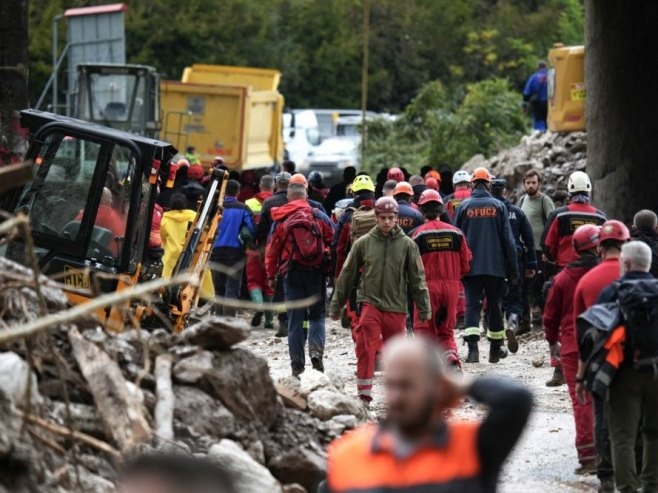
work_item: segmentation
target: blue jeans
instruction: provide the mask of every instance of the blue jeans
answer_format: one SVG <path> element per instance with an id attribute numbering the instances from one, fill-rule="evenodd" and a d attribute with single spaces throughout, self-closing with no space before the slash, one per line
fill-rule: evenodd
<path id="1" fill-rule="evenodd" d="M 305 308 L 288 310 L 288 343 L 292 370 L 303 371 L 305 364 L 305 358 L 304 349 L 306 337 L 303 326 L 304 321 L 308 316 L 309 324 L 308 340 L 309 344 L 309 355 L 322 357 L 325 344 L 325 301 L 326 293 L 324 273 L 320 270 L 303 270 L 290 266 L 284 281 L 285 302 L 298 300 L 317 295 L 318 299 L 312 306 Z"/>
<path id="2" fill-rule="evenodd" d="M 222 248 L 213 250 L 211 257 L 211 261 L 219 264 L 227 268 L 236 269 L 235 275 L 229 275 L 225 272 L 213 271 L 212 274 L 215 291 L 216 296 L 236 300 L 240 298 L 245 256 L 241 250 L 235 249 Z M 236 312 L 235 308 L 217 306 L 217 313 L 228 316 L 235 316 Z"/>

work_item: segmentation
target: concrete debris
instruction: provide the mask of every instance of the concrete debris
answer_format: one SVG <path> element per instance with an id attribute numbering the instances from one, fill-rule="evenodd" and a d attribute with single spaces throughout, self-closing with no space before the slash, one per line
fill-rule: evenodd
<path id="1" fill-rule="evenodd" d="M 17 465 L 0 478 L 0 491 L 69 493 L 75 491 L 113 491 L 122 456 L 151 450 L 172 451 L 203 456 L 221 463 L 238 481 L 238 491 L 284 491 L 296 493 L 315 491 L 327 472 L 324 449 L 330 441 L 367 418 L 358 400 L 345 394 L 344 383 L 338 376 L 307 370 L 300 380 L 290 377 L 273 382 L 266 360 L 237 344 L 249 337 L 250 329 L 244 321 L 207 315 L 192 327 L 178 335 L 163 329 L 127 330 L 119 335 L 102 330 L 92 318 L 53 328 L 48 336 L 33 338 L 30 355 L 22 341 L 4 346 L 0 359 L 0 460 Z M 31 285 L 31 271 L 0 258 L 0 282 L 12 283 L 10 288 L 0 291 L 0 321 L 6 326 L 16 326 L 42 315 L 39 300 Z M 44 278 L 41 286 L 49 314 L 66 308 L 66 298 L 57 285 Z M 22 411 L 27 383 L 31 381 L 31 409 Z"/>
<path id="2" fill-rule="evenodd" d="M 507 179 L 507 189 L 511 199 L 516 200 L 523 192 L 522 180 L 524 173 L 531 169 L 537 169 L 542 173 L 543 185 L 543 191 L 553 198 L 557 206 L 562 205 L 567 197 L 567 181 L 570 174 L 575 171 L 584 171 L 586 167 L 587 141 L 587 136 L 585 132 L 575 132 L 564 134 L 548 132 L 543 133 L 535 132 L 530 135 L 524 136 L 518 146 L 504 150 L 497 155 L 484 161 L 480 155 L 474 157 L 461 167 L 469 172 L 479 166 L 488 167 L 495 176 Z"/>

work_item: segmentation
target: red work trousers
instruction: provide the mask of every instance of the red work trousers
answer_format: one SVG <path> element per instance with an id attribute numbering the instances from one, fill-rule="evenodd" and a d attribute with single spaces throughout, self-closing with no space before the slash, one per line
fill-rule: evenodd
<path id="1" fill-rule="evenodd" d="M 386 341 L 395 336 L 404 334 L 406 327 L 406 314 L 382 311 L 371 305 L 364 303 L 361 308 L 359 323 L 360 334 L 357 339 L 357 388 L 359 396 L 362 400 L 372 401 L 372 388 L 374 379 L 376 356 Z M 361 351 L 359 347 L 359 341 L 361 345 Z"/>
<path id="2" fill-rule="evenodd" d="M 268 285 L 267 281 L 263 255 L 261 251 L 257 250 L 247 250 L 246 267 L 247 287 L 249 292 L 259 288 L 265 296 L 273 296 L 274 292 Z"/>
<path id="3" fill-rule="evenodd" d="M 457 346 L 454 336 L 454 330 L 460 294 L 462 288 L 461 281 L 427 281 L 432 311 L 431 319 L 427 321 L 419 321 L 418 308 L 414 307 L 414 333 L 419 336 L 426 337 L 440 346 L 446 353 L 446 358 L 449 364 L 453 364 L 462 367 L 459 359 Z"/>
<path id="4" fill-rule="evenodd" d="M 593 405 L 589 395 L 586 402 L 583 406 L 578 400 L 575 393 L 577 369 L 578 369 L 578 353 L 560 354 L 560 361 L 568 388 L 569 394 L 571 399 L 576 431 L 576 438 L 575 442 L 578 458 L 580 464 L 591 464 L 596 462 L 596 450 L 594 440 L 594 424 Z"/>

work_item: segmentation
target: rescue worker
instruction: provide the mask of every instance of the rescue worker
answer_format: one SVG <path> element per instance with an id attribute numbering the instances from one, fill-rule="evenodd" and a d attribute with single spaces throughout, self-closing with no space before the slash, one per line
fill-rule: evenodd
<path id="1" fill-rule="evenodd" d="M 254 247 L 247 250 L 246 272 L 247 282 L 247 287 L 251 298 L 254 303 L 262 304 L 263 302 L 272 303 L 274 292 L 267 282 L 264 260 L 265 250 L 266 243 L 259 243 L 255 240 Z M 265 175 L 260 178 L 259 187 L 260 191 L 251 198 L 247 200 L 245 204 L 250 210 L 252 214 L 254 222 L 257 226 L 260 220 L 263 204 L 268 198 L 272 196 L 274 187 L 274 178 L 270 175 Z M 265 311 L 265 321 L 264 328 L 269 329 L 273 329 L 273 312 L 269 311 Z M 258 327 L 262 321 L 263 315 L 263 311 L 257 311 L 250 322 L 253 327 Z"/>
<path id="2" fill-rule="evenodd" d="M 198 207 L 199 201 L 203 199 L 206 191 L 204 187 L 201 183 L 205 175 L 205 169 L 199 164 L 194 164 L 187 169 L 187 183 L 180 188 L 180 191 L 187 197 L 188 203 L 188 208 L 196 211 Z"/>
<path id="3" fill-rule="evenodd" d="M 398 203 L 390 197 L 382 197 L 375 202 L 377 226 L 354 243 L 336 283 L 336 287 L 330 306 L 330 315 L 333 320 L 339 319 L 341 309 L 348 300 L 358 273 L 362 272 L 356 300 L 360 307 L 359 324 L 362 331 L 363 352 L 357 360 L 357 388 L 360 399 L 368 406 L 371 399 L 376 356 L 382 345 L 392 337 L 405 333 L 407 306 L 407 290 L 409 289 L 418 309 L 418 319 L 425 322 L 431 318 L 431 308 L 422 260 L 417 246 L 403 231 L 398 224 Z"/>
<path id="4" fill-rule="evenodd" d="M 328 493 L 385 492 L 389 493 L 434 492 L 458 492 L 481 493 L 495 491 L 501 467 L 517 442 L 526 424 L 532 408 L 532 396 L 527 390 L 512 381 L 493 378 L 481 378 L 471 381 L 456 377 L 446 368 L 436 347 L 419 339 L 405 339 L 400 337 L 388 343 L 384 355 L 387 419 L 380 424 L 368 424 L 336 440 L 329 448 L 327 466 L 327 482 L 321 491 Z M 458 406 L 466 398 L 487 407 L 488 412 L 482 421 L 449 421 L 445 419 L 446 412 Z"/>
<path id="5" fill-rule="evenodd" d="M 222 218 L 219 224 L 216 238 L 214 242 L 210 260 L 221 266 L 213 272 L 213 279 L 216 292 L 218 296 L 234 300 L 238 300 L 240 296 L 245 258 L 245 243 L 243 235 L 246 231 L 252 239 L 255 235 L 255 229 L 251 213 L 248 207 L 237 200 L 241 186 L 237 181 L 229 180 L 226 186 Z M 221 314 L 228 316 L 235 316 L 237 310 L 233 307 L 222 307 Z"/>
<path id="6" fill-rule="evenodd" d="M 399 168 L 397 167 L 391 167 L 386 174 L 386 180 L 393 180 L 397 182 L 398 183 L 404 181 L 405 181 L 405 175 L 403 171 Z"/>
<path id="7" fill-rule="evenodd" d="M 537 63 L 537 71 L 531 75 L 527 81 L 523 93 L 523 102 L 524 110 L 532 115 L 533 123 L 533 129 L 543 132 L 547 131 L 548 89 L 548 72 L 546 62 L 541 61 Z"/>
<path id="8" fill-rule="evenodd" d="M 658 217 L 654 211 L 644 209 L 635 214 L 631 234 L 633 240 L 641 241 L 648 245 L 652 252 L 652 263 L 650 272 L 653 276 L 658 278 Z"/>
<path id="9" fill-rule="evenodd" d="M 419 199 L 422 192 L 428 189 L 428 187 L 425 183 L 425 180 L 419 175 L 412 175 L 409 179 L 409 183 L 411 186 L 414 193 L 413 194 L 412 201 L 414 205 L 417 205 Z"/>
<path id="10" fill-rule="evenodd" d="M 408 182 L 402 181 L 397 184 L 393 194 L 394 198 L 398 204 L 399 208 L 398 223 L 406 235 L 408 234 L 414 229 L 424 223 L 424 219 L 422 214 L 418 210 L 412 202 L 412 198 L 414 194 L 412 187 Z"/>
<path id="11" fill-rule="evenodd" d="M 322 175 L 319 171 L 315 170 L 309 173 L 308 178 L 309 189 L 308 194 L 310 199 L 324 204 L 326 200 L 330 190 L 326 187 L 324 183 L 324 179 Z"/>
<path id="12" fill-rule="evenodd" d="M 532 169 L 525 173 L 523 183 L 525 194 L 521 196 L 517 204 L 523 211 L 531 225 L 535 242 L 534 247 L 538 263 L 538 267 L 535 277 L 527 278 L 524 284 L 524 297 L 529 324 L 536 326 L 541 325 L 541 312 L 543 305 L 543 286 L 550 273 L 547 269 L 551 265 L 542 260 L 543 256 L 541 241 L 549 215 L 556 207 L 549 196 L 540 191 L 541 183 L 541 176 L 536 170 Z"/>
<path id="13" fill-rule="evenodd" d="M 163 214 L 160 227 L 160 233 L 164 254 L 162 259 L 163 263 L 162 273 L 162 277 L 166 279 L 171 278 L 174 269 L 180 255 L 183 250 L 187 233 L 189 226 L 196 218 L 196 212 L 187 208 L 187 199 L 184 194 L 176 192 L 171 197 L 171 209 Z M 206 269 L 200 289 L 200 297 L 204 299 L 210 299 L 215 296 L 211 272 Z"/>
<path id="14" fill-rule="evenodd" d="M 316 296 L 316 301 L 309 308 L 296 308 L 288 310 L 288 326 L 287 331 L 292 375 L 298 377 L 305 369 L 304 345 L 308 339 L 309 355 L 313 368 L 318 371 L 324 371 L 323 360 L 325 341 L 325 307 L 326 291 L 325 284 L 333 231 L 329 217 L 317 208 L 313 208 L 307 199 L 307 187 L 304 183 L 291 183 L 287 191 L 288 203 L 272 210 L 272 219 L 275 221 L 271 237 L 266 250 L 266 272 L 270 288 L 274 290 L 277 280 L 283 282 L 285 302 L 294 301 Z M 300 231 L 306 225 L 305 233 L 303 241 L 316 240 L 320 251 L 315 251 L 316 256 L 310 260 L 312 264 L 304 264 L 300 254 L 302 246 L 297 240 L 296 228 L 300 227 Z M 308 338 L 304 332 L 305 319 L 309 321 Z"/>
<path id="15" fill-rule="evenodd" d="M 578 227 L 585 224 L 602 225 L 607 219 L 607 215 L 591 205 L 591 195 L 592 187 L 591 182 L 587 174 L 581 171 L 575 171 L 569 176 L 567 187 L 569 198 L 569 204 L 554 210 L 549 214 L 541 241 L 542 249 L 548 259 L 556 262 L 559 269 L 563 268 L 577 258 L 572 247 L 571 236 Z"/>
<path id="16" fill-rule="evenodd" d="M 426 190 L 420 195 L 419 206 L 427 222 L 413 231 L 412 238 L 417 244 L 423 261 L 432 310 L 431 319 L 425 322 L 418 320 L 418 309 L 414 315 L 414 334 L 425 336 L 437 343 L 445 352 L 448 363 L 462 369 L 454 336 L 454 328 L 462 278 L 470 269 L 471 253 L 463 233 L 455 227 L 441 221 L 439 217 L 443 210 L 443 202 L 437 190 Z"/>
<path id="17" fill-rule="evenodd" d="M 387 180 L 384 184 L 382 188 L 382 196 L 388 196 L 392 197 L 396 186 L 398 182 L 394 180 Z"/>
<path id="18" fill-rule="evenodd" d="M 625 328 L 626 339 L 623 348 L 623 358 L 610 384 L 606 407 L 617 491 L 624 493 L 658 491 L 658 377 L 656 368 L 658 360 L 658 327 L 654 303 L 658 296 L 658 281 L 648 272 L 651 266 L 652 252 L 644 242 L 631 241 L 622 245 L 620 260 L 623 275 L 619 281 L 605 288 L 596 303 L 620 303 L 622 319 L 621 323 Z M 636 441 L 639 437 L 643 447 L 642 458 L 638 466 L 636 452 Z"/>
<path id="19" fill-rule="evenodd" d="M 425 178 L 425 185 L 426 185 L 428 189 L 433 189 L 431 190 L 439 191 L 440 186 L 440 182 L 436 180 L 436 179 L 432 177 L 427 177 L 429 178 Z"/>
<path id="20" fill-rule="evenodd" d="M 258 191 L 257 184 L 258 182 L 256 174 L 253 170 L 246 170 L 241 173 L 240 178 L 240 185 L 241 183 L 240 193 L 237 199 L 241 202 L 246 203 L 246 201 L 252 198 Z"/>
<path id="21" fill-rule="evenodd" d="M 455 191 L 450 195 L 445 198 L 446 210 L 452 220 L 454 221 L 455 213 L 460 204 L 471 195 L 471 188 L 470 186 L 471 176 L 467 171 L 459 170 L 453 174 L 453 184 Z"/>
<path id="22" fill-rule="evenodd" d="M 524 309 L 522 294 L 522 286 L 525 278 L 531 278 L 535 275 L 537 268 L 537 261 L 534 248 L 534 235 L 530 224 L 523 211 L 505 198 L 503 194 L 506 187 L 506 179 L 495 179 L 492 183 L 491 191 L 493 196 L 501 201 L 507 209 L 511 229 L 516 245 L 519 272 L 526 274 L 518 279 L 516 283 L 508 282 L 502 304 L 503 316 L 507 318 L 508 327 L 516 336 L 529 331 L 529 327 L 525 331 L 520 331 L 520 321 L 523 315 Z M 509 342 L 510 352 L 515 353 L 518 347 Z"/>
<path id="23" fill-rule="evenodd" d="M 196 152 L 196 148 L 192 146 L 188 146 L 185 153 L 184 158 L 188 161 L 190 165 L 194 165 L 201 164 L 200 158 Z"/>
<path id="24" fill-rule="evenodd" d="M 477 168 L 472 175 L 473 190 L 470 198 L 466 199 L 457 209 L 455 226 L 463 231 L 473 255 L 469 273 L 462 280 L 465 288 L 466 308 L 464 339 L 468 345 L 468 355 L 464 362 L 471 363 L 479 362 L 480 317 L 483 298 L 487 299 L 486 313 L 488 324 L 487 336 L 490 342 L 489 363 L 496 363 L 507 356 L 507 351 L 503 346 L 506 334 L 501 309 L 501 305 L 506 277 L 513 283 L 518 279 L 518 271 L 516 245 L 513 238 L 506 208 L 500 201 L 492 197 L 490 192 L 492 177 L 487 168 Z M 512 343 L 516 343 L 514 333 L 507 330 L 507 335 Z"/>
<path id="25" fill-rule="evenodd" d="M 352 166 L 347 166 L 343 171 L 342 181 L 332 186 L 324 203 L 325 208 L 327 212 L 333 211 L 334 208 L 337 202 L 348 197 L 347 189 L 353 182 L 356 175 L 356 168 Z"/>
<path id="26" fill-rule="evenodd" d="M 596 303 L 599 296 L 604 289 L 618 279 L 621 274 L 619 259 L 621 252 L 622 245 L 630 239 L 630 232 L 624 224 L 616 220 L 606 221 L 601 227 L 599 235 L 599 255 L 602 261 L 579 280 L 574 297 L 574 319 Z M 601 491 L 614 492 L 612 455 L 607 420 L 605 412 L 605 399 L 597 395 L 593 395 L 595 422 L 595 437 L 597 453 L 597 476 L 601 483 Z M 579 354 L 578 376 L 582 378 L 585 368 L 585 362 L 588 358 L 589 354 Z M 583 401 L 585 396 L 581 385 L 577 385 L 577 392 Z"/>
<path id="27" fill-rule="evenodd" d="M 578 281 L 599 262 L 597 251 L 599 243 L 599 227 L 589 224 L 578 227 L 572 237 L 573 247 L 579 258 L 570 264 L 555 276 L 546 301 L 543 318 L 545 336 L 550 348 L 551 356 L 559 362 L 565 377 L 571 401 L 575 424 L 576 434 L 575 445 L 580 466 L 575 470 L 575 474 L 589 474 L 596 471 L 596 450 L 594 440 L 594 419 L 592 402 L 589 398 L 582 402 L 576 396 L 576 378 L 579 360 L 574 311 L 574 297 Z"/>

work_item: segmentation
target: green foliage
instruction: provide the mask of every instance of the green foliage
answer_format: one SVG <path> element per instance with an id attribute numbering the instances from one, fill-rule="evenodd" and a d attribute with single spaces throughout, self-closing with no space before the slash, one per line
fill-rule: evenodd
<path id="1" fill-rule="evenodd" d="M 447 91 L 443 85 L 435 80 L 424 87 L 396 122 L 376 121 L 369 128 L 367 150 L 363 168 L 371 172 L 393 164 L 406 166 L 408 170 L 416 171 L 425 164 L 437 165 L 441 164 L 460 165 L 474 155 L 479 153 L 489 156 L 501 149 L 515 144 L 528 129 L 528 123 L 521 110 L 519 94 L 513 90 L 507 80 L 495 78 L 467 85 L 465 94 Z"/>

